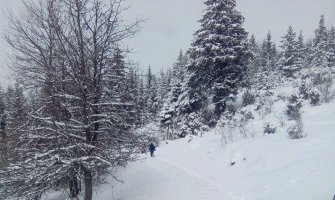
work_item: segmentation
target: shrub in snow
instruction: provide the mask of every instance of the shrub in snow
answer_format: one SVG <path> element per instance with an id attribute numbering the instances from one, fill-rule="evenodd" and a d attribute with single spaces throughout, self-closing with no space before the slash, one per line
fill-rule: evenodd
<path id="1" fill-rule="evenodd" d="M 290 126 L 287 130 L 288 133 L 290 138 L 293 139 L 298 139 L 302 138 L 306 136 L 303 132 L 303 125 L 301 121 L 299 121 L 295 124 Z"/>
<path id="2" fill-rule="evenodd" d="M 335 95 L 334 91 L 333 90 L 333 76 L 331 72 L 327 69 L 314 75 L 313 83 L 314 85 L 319 91 L 322 96 L 322 98 L 325 102 L 329 102 Z"/>
<path id="3" fill-rule="evenodd" d="M 237 117 L 238 119 L 237 123 L 236 123 L 239 130 L 240 135 L 246 138 L 247 136 L 248 138 L 249 131 L 250 133 L 249 126 L 248 127 L 250 119 L 254 119 L 253 113 L 249 110 L 245 108 L 242 108 L 238 116 Z"/>
<path id="4" fill-rule="evenodd" d="M 276 133 L 276 128 L 273 124 L 269 122 L 270 123 L 266 123 L 264 127 L 264 134 L 272 134 Z"/>
<path id="5" fill-rule="evenodd" d="M 260 117 L 261 117 L 263 120 L 265 116 L 271 113 L 272 113 L 274 101 L 273 100 L 270 95 L 268 97 L 266 93 L 265 96 L 261 96 L 260 99 L 260 105 L 257 105 L 256 111 L 257 109 L 259 112 Z"/>
<path id="6" fill-rule="evenodd" d="M 231 112 L 227 110 L 227 111 L 224 112 L 221 118 L 220 118 L 216 127 L 215 132 L 221 135 L 222 137 L 222 145 L 228 143 L 228 141 L 233 141 L 233 133 L 234 131 L 237 127 L 237 120 L 235 117 L 235 113 Z"/>
<path id="7" fill-rule="evenodd" d="M 255 94 L 254 94 L 249 90 L 247 90 L 243 95 L 242 97 L 243 103 L 242 102 L 243 106 L 251 105 L 255 103 Z"/>
<path id="8" fill-rule="evenodd" d="M 287 106 L 286 113 L 289 118 L 295 120 L 297 120 L 301 118 L 300 110 L 302 106 L 302 104 L 300 100 L 297 95 L 291 95 L 291 97 L 289 99 L 289 104 Z"/>
<path id="9" fill-rule="evenodd" d="M 320 94 L 318 90 L 312 90 L 309 95 L 309 96 L 311 100 L 311 104 L 313 105 L 317 105 L 320 101 Z"/>
<path id="10" fill-rule="evenodd" d="M 318 90 L 321 92 L 323 100 L 327 103 L 335 96 L 333 89 L 332 91 L 333 85 L 333 81 L 331 77 L 328 78 L 324 80 L 326 81 L 324 83 L 317 86 Z"/>
<path id="11" fill-rule="evenodd" d="M 309 98 L 309 89 L 306 83 L 304 81 L 299 87 L 299 95 L 302 97 L 300 98 L 307 99 Z"/>
<path id="12" fill-rule="evenodd" d="M 265 97 L 266 96 L 270 97 L 274 95 L 274 92 L 270 91 L 271 90 L 267 90 L 265 93 Z"/>
<path id="13" fill-rule="evenodd" d="M 237 109 L 234 105 L 228 105 L 227 108 L 227 112 L 228 112 L 234 115 L 236 113 Z"/>
<path id="14" fill-rule="evenodd" d="M 285 121 L 286 121 L 283 114 L 279 113 L 274 113 L 274 115 L 278 121 L 281 127 L 284 127 L 285 125 Z"/>
<path id="15" fill-rule="evenodd" d="M 207 107 L 203 109 L 200 114 L 201 114 L 201 120 L 203 123 L 211 128 L 215 127 L 215 126 L 217 122 L 217 117 L 213 117 L 215 116 L 214 110 Z"/>
<path id="16" fill-rule="evenodd" d="M 183 137 L 184 137 L 189 134 L 191 135 L 202 136 L 204 133 L 205 132 L 209 130 L 209 127 L 200 120 L 201 118 L 198 113 L 190 113 L 187 119 L 187 123 L 182 127 L 182 131 L 180 132 L 183 134 L 178 136 Z"/>
<path id="17" fill-rule="evenodd" d="M 244 119 L 247 120 L 254 119 L 254 117 L 253 113 L 249 110 L 244 110 L 242 109 L 240 113 L 241 114 L 242 114 Z"/>

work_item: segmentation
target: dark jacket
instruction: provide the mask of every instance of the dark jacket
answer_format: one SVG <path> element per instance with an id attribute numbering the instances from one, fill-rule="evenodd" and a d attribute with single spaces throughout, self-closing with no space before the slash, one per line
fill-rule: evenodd
<path id="1" fill-rule="evenodd" d="M 155 151 L 155 146 L 151 143 L 149 146 L 149 151 L 151 152 Z"/>

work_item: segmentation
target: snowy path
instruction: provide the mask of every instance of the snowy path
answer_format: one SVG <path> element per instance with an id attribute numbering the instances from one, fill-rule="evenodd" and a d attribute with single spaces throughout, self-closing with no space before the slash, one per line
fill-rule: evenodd
<path id="1" fill-rule="evenodd" d="M 142 199 L 151 200 L 195 200 L 232 200 L 236 199 L 229 194 L 221 187 L 213 183 L 205 178 L 193 173 L 186 169 L 162 159 L 158 157 L 152 158 L 148 158 L 147 160 L 143 161 L 141 165 L 133 165 L 129 171 L 125 170 L 121 176 L 130 177 L 132 179 L 128 184 L 127 180 L 122 186 L 122 188 L 117 188 L 118 195 L 116 195 L 115 199 L 132 200 L 144 200 Z M 107 199 L 107 196 L 99 195 L 98 199 Z M 127 191 L 127 194 L 122 194 L 122 191 Z M 108 188 L 104 188 L 105 191 Z"/>
<path id="2" fill-rule="evenodd" d="M 177 184 L 177 188 L 181 189 L 185 200 L 216 200 L 229 199 L 233 199 L 231 195 L 230 195 L 219 186 L 213 183 L 205 178 L 191 172 L 181 167 L 163 160 L 163 159 L 158 158 L 148 163 L 150 167 L 160 173 L 162 177 L 169 179 L 172 177 L 175 182 L 173 183 L 175 188 Z"/>

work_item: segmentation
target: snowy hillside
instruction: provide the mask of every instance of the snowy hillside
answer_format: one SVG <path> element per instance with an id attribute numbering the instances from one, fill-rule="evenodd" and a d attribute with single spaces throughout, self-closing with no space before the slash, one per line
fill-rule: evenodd
<path id="1" fill-rule="evenodd" d="M 303 116 L 304 129 L 307 134 L 306 138 L 295 140 L 289 139 L 286 130 L 282 129 L 276 134 L 268 135 L 258 134 L 253 138 L 236 140 L 222 148 L 221 136 L 213 133 L 205 134 L 202 138 L 198 137 L 179 139 L 157 147 L 156 158 L 151 158 L 143 154 L 143 160 L 130 164 L 119 172 L 119 176 L 124 180 L 123 184 L 116 182 L 111 179 L 109 184 L 105 185 L 95 193 L 95 199 L 104 200 L 118 199 L 127 200 L 208 200 L 293 200 L 301 199 L 308 200 L 331 200 L 335 193 L 335 150 L 334 146 L 335 136 L 335 100 L 330 103 L 317 106 L 304 105 Z"/>

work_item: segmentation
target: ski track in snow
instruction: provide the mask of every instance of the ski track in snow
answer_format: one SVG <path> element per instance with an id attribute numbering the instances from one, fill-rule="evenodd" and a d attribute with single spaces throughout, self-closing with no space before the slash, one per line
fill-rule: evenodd
<path id="1" fill-rule="evenodd" d="M 222 187 L 218 185 L 213 183 L 207 179 L 196 174 L 195 174 L 188 170 L 182 167 L 162 159 L 156 158 L 153 162 L 148 164 L 151 168 L 161 173 L 162 177 L 168 178 L 173 176 L 176 183 L 181 186 L 177 188 L 183 188 L 183 192 L 186 200 L 214 200 L 231 199 L 233 200 L 238 199 L 233 197 L 233 195 L 228 193 L 229 192 L 224 191 Z"/>

